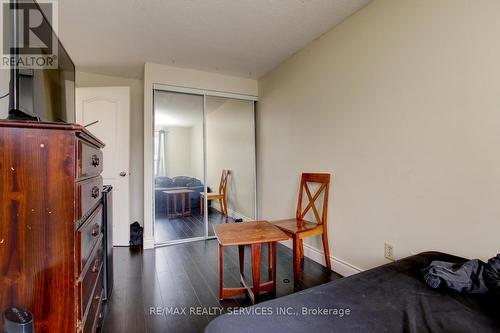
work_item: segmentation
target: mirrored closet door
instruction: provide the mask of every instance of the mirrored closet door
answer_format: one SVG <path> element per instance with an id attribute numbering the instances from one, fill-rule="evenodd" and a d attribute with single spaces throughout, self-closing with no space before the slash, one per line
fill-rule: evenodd
<path id="1" fill-rule="evenodd" d="M 200 199 L 205 191 L 203 139 L 204 122 L 203 113 L 204 96 L 156 90 L 154 90 L 154 169 L 155 237 L 156 243 L 162 243 L 201 237 L 205 237 L 206 229 L 203 218 L 200 214 Z"/>
<path id="2" fill-rule="evenodd" d="M 208 205 L 209 236 L 214 236 L 212 224 L 249 220 L 255 220 L 255 195 L 256 191 L 255 184 L 255 148 L 254 105 L 253 101 L 222 97 L 207 96 L 205 105 L 207 165 Z"/>
<path id="3" fill-rule="evenodd" d="M 229 97 L 225 93 L 215 96 L 204 91 L 198 93 L 194 90 L 156 87 L 154 94 L 154 198 L 155 243 L 159 245 L 214 237 L 213 225 L 220 223 L 234 223 L 240 221 L 256 219 L 256 177 L 254 100 Z"/>

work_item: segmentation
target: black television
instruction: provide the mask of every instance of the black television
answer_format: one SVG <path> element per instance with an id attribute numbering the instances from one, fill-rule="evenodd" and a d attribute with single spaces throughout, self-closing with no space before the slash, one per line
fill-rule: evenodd
<path id="1" fill-rule="evenodd" d="M 9 35 L 10 55 L 15 60 L 10 62 L 9 107 L 8 119 L 24 119 L 46 121 L 75 123 L 75 65 L 54 31 L 50 21 L 46 15 L 56 15 L 51 12 L 43 11 L 41 6 L 35 0 L 11 0 L 9 4 L 10 10 L 4 10 L 4 20 L 8 19 L 10 23 L 3 25 L 10 27 Z M 38 22 L 42 21 L 34 31 L 40 38 L 49 40 L 50 47 L 43 46 L 37 47 L 32 47 L 27 51 L 18 46 L 22 44 L 19 40 L 26 39 L 26 29 L 33 30 L 33 28 L 26 25 L 25 19 L 21 19 L 27 10 L 32 15 L 38 16 Z M 27 65 L 27 54 L 35 51 L 40 59 L 56 59 L 52 66 L 33 66 Z M 6 39 L 4 33 L 4 45 Z"/>

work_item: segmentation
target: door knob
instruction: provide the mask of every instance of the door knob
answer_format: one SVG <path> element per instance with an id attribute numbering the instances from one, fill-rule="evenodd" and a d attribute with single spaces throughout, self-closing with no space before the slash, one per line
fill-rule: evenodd
<path id="1" fill-rule="evenodd" d="M 119 175 L 122 177 L 124 177 L 128 174 L 126 172 L 122 171 L 122 173 L 121 171 Z"/>

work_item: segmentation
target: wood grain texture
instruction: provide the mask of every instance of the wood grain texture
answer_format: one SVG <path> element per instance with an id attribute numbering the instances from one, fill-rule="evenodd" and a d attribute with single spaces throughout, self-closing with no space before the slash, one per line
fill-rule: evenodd
<path id="1" fill-rule="evenodd" d="M 222 300 L 229 297 L 233 297 L 243 293 L 248 295 L 253 305 L 258 302 L 261 292 L 271 292 L 274 296 L 276 292 L 276 245 L 277 241 L 289 239 L 284 232 L 280 231 L 277 227 L 266 221 L 249 222 L 214 225 L 214 231 L 219 244 L 219 299 Z M 238 246 L 239 259 L 240 281 L 242 287 L 225 288 L 223 284 L 224 276 L 223 267 L 223 250 L 225 246 Z M 264 283 L 260 283 L 261 277 L 261 262 L 262 246 L 263 242 L 268 244 L 268 281 Z M 246 280 L 244 271 L 245 267 L 244 263 L 245 257 L 245 245 L 250 245 L 251 249 L 251 255 L 252 285 Z"/>
<path id="2" fill-rule="evenodd" d="M 51 122 L 27 121 L 10 120 L 4 119 L 0 121 L 0 127 L 6 128 L 31 129 L 29 128 L 38 129 L 43 129 L 64 130 L 73 132 L 73 134 L 78 136 L 97 147 L 101 148 L 105 147 L 105 144 L 91 133 L 84 127 L 80 125 L 76 124 L 63 123 Z"/>
<path id="3" fill-rule="evenodd" d="M 94 212 L 80 228 L 77 232 L 77 253 L 76 258 L 77 260 L 78 274 L 82 273 L 87 263 L 93 249 L 98 241 L 100 241 L 100 237 L 101 233 L 103 216 L 102 215 L 102 207 L 100 204 Z"/>
<path id="4" fill-rule="evenodd" d="M 30 128 L 24 129 L 0 127 L 0 244 L 0 309 L 15 305 L 24 307 L 34 314 L 36 332 L 70 332 L 75 326 L 76 316 L 74 312 L 75 296 L 74 287 L 75 283 L 74 266 L 75 250 L 74 245 L 75 231 L 72 223 L 74 214 L 74 193 L 73 189 L 75 176 L 74 163 L 75 156 L 74 133 L 61 130 Z M 63 220 L 71 223 L 62 224 Z"/>
<path id="5" fill-rule="evenodd" d="M 76 185 L 76 196 L 77 196 L 75 212 L 76 214 L 75 219 L 80 226 L 92 213 L 99 204 L 101 199 L 101 191 L 103 184 L 103 180 L 101 176 L 96 177 L 79 182 Z"/>
<path id="6" fill-rule="evenodd" d="M 82 274 L 82 278 L 78 280 L 78 290 L 80 302 L 78 302 L 78 316 L 77 318 L 83 321 L 86 317 L 86 312 L 89 306 L 89 300 L 90 302 L 94 293 L 94 288 L 96 284 L 98 276 L 102 270 L 103 264 L 103 246 L 102 242 L 94 249 L 92 257 L 90 261 L 90 267 L 86 268 L 85 274 Z"/>
<path id="7" fill-rule="evenodd" d="M 303 239 L 310 236 L 321 235 L 323 244 L 326 266 L 330 271 L 331 267 L 327 231 L 327 221 L 329 188 L 331 175 L 326 173 L 302 173 L 295 218 L 275 221 L 271 222 L 293 239 L 293 257 L 294 279 L 296 282 L 300 280 L 300 263 L 304 256 Z M 306 215 L 310 210 L 314 217 L 314 222 L 306 220 Z M 319 186 L 313 194 L 311 192 L 310 184 L 318 184 Z M 321 207 L 321 215 L 315 203 L 320 199 L 322 193 L 323 197 L 320 203 Z M 303 206 L 304 194 L 305 193 L 307 205 Z"/>
<path id="8" fill-rule="evenodd" d="M 227 202 L 227 187 L 228 179 L 230 172 L 229 170 L 223 170 L 221 176 L 218 193 L 207 193 L 207 200 L 210 201 L 214 200 L 218 200 L 222 213 L 226 218 L 228 217 Z M 202 215 L 204 214 L 204 210 L 205 192 L 200 192 L 200 214 Z"/>
<path id="9" fill-rule="evenodd" d="M 99 313 L 102 307 L 102 276 L 101 274 L 99 279 L 98 277 L 96 289 L 97 293 L 94 293 L 94 297 L 91 300 L 91 302 L 87 316 L 89 317 L 85 322 L 83 330 L 84 333 L 91 333 L 96 332 Z"/>
<path id="10" fill-rule="evenodd" d="M 213 225 L 215 235 L 220 243 L 224 246 L 232 246 L 268 242 L 273 242 L 287 240 L 288 236 L 282 231 L 272 224 L 266 221 L 255 221 L 251 222 L 233 223 Z"/>
<path id="11" fill-rule="evenodd" d="M 83 179 L 101 174 L 103 170 L 103 154 L 101 150 L 95 147 L 88 144 L 82 140 L 77 140 L 77 176 L 79 179 Z"/>
<path id="12" fill-rule="evenodd" d="M 83 328 L 79 324 L 78 310 L 82 308 L 82 296 L 78 291 L 76 281 L 83 278 L 80 274 L 79 257 L 82 251 L 79 247 L 82 243 L 77 241 L 77 208 L 91 207 L 89 203 L 81 204 L 80 200 L 93 193 L 77 192 L 77 141 L 86 139 L 88 144 L 100 148 L 103 144 L 80 126 L 67 124 L 30 122 L 0 121 L 0 313 L 10 306 L 21 306 L 34 314 L 35 329 L 36 333 L 69 332 L 76 332 Z M 102 180 L 96 175 L 94 185 L 98 185 L 99 197 Z M 95 294 L 100 295 L 101 290 L 96 290 Z M 4 330 L 0 321 L 0 331 Z"/>

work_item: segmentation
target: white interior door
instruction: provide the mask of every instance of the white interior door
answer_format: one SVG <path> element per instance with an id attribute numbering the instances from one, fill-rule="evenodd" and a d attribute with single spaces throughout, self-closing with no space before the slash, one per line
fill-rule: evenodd
<path id="1" fill-rule="evenodd" d="M 95 87 L 91 88 L 76 88 L 76 119 L 79 124 L 86 125 L 98 122 L 86 128 L 106 144 L 103 150 L 103 175 L 104 184 L 113 185 L 113 246 L 129 246 L 130 217 L 129 190 L 130 183 L 129 168 L 130 134 L 130 94 L 129 87 Z"/>

